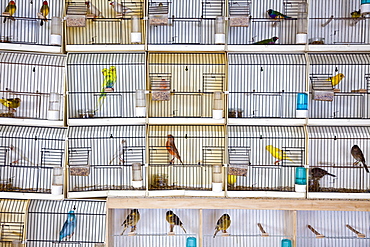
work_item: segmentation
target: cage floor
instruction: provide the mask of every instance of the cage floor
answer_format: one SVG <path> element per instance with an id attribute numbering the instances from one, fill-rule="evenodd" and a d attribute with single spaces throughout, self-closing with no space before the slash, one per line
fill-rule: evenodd
<path id="1" fill-rule="evenodd" d="M 51 193 L 51 189 L 39 188 L 22 188 L 13 186 L 11 183 L 7 183 L 9 184 L 0 184 L 0 191 L 3 192 L 20 192 L 25 193 L 29 192 L 46 193 Z"/>
<path id="2" fill-rule="evenodd" d="M 174 185 L 172 186 L 151 186 L 150 185 L 149 190 L 194 190 L 207 191 L 211 191 L 211 188 L 196 187 L 186 186 L 180 186 Z"/>
<path id="3" fill-rule="evenodd" d="M 370 190 L 351 189 L 345 188 L 339 188 L 321 187 L 309 186 L 309 192 L 331 192 L 348 193 L 370 193 Z"/>
<path id="4" fill-rule="evenodd" d="M 127 186 L 105 185 L 91 185 L 93 186 L 75 187 L 70 191 L 73 192 L 92 191 L 96 191 L 113 190 L 145 190 L 145 187 L 136 188 L 132 186 Z"/>
<path id="5" fill-rule="evenodd" d="M 260 187 L 236 186 L 232 186 L 228 185 L 228 191 L 281 191 L 294 192 L 295 190 L 295 188 L 294 187 L 284 186 L 286 187 L 281 186 L 275 187 Z"/>

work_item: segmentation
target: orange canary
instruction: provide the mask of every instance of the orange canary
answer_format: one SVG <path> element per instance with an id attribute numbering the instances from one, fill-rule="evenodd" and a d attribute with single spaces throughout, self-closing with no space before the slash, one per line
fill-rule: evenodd
<path id="1" fill-rule="evenodd" d="M 174 163 L 173 162 L 176 157 L 183 165 L 183 163 L 180 156 L 178 151 L 175 145 L 174 141 L 174 137 L 172 135 L 168 135 L 168 139 L 166 143 L 166 148 L 168 151 L 173 157 L 171 161 L 170 162 L 170 163 Z"/>

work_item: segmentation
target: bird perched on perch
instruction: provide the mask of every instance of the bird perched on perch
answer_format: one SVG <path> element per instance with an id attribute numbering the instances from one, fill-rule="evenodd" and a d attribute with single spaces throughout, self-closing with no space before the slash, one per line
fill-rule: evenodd
<path id="1" fill-rule="evenodd" d="M 67 218 L 60 232 L 59 241 L 61 241 L 65 238 L 70 238 L 74 235 L 74 231 L 76 226 L 76 216 L 74 210 L 72 210 L 68 212 Z"/>
<path id="2" fill-rule="evenodd" d="M 16 11 L 17 7 L 16 6 L 15 1 L 10 1 L 7 6 L 4 12 L 8 13 L 10 15 L 6 17 L 5 16 L 3 23 L 5 23 L 7 19 L 8 18 L 14 21 L 15 21 L 15 18 L 13 16 Z"/>
<path id="3" fill-rule="evenodd" d="M 321 168 L 316 167 L 311 169 L 310 170 L 310 174 L 311 178 L 315 180 L 319 180 L 325 176 L 326 175 L 333 176 L 331 177 L 336 177 L 336 175 L 332 174 Z"/>
<path id="4" fill-rule="evenodd" d="M 275 42 L 280 38 L 276 37 L 271 37 L 273 38 L 267 39 L 253 43 L 255 45 L 266 45 L 275 44 Z"/>
<path id="5" fill-rule="evenodd" d="M 8 108 L 9 108 L 9 112 L 11 108 L 13 112 L 17 111 L 14 109 L 19 107 L 21 103 L 21 99 L 19 98 L 14 98 L 6 99 L 2 98 L 4 99 L 0 99 L 0 103 L 2 104 Z"/>
<path id="6" fill-rule="evenodd" d="M 95 18 L 99 17 L 104 18 L 101 13 L 101 11 L 92 4 L 91 1 L 85 1 L 86 7 L 87 5 L 88 13 L 94 15 L 94 19 Z"/>
<path id="7" fill-rule="evenodd" d="M 119 158 L 119 164 L 123 164 L 124 162 L 123 157 L 122 157 L 126 144 L 126 140 L 121 140 L 121 143 L 119 148 L 114 155 L 110 161 L 109 164 L 112 164 L 115 159 Z"/>
<path id="8" fill-rule="evenodd" d="M 271 9 L 270 9 L 266 11 L 268 14 L 270 18 L 275 19 L 287 19 L 292 18 L 279 12 Z"/>
<path id="9" fill-rule="evenodd" d="M 353 10 L 355 11 L 351 12 L 351 17 L 354 18 L 360 18 L 361 16 L 361 9 L 357 10 L 359 11 Z"/>
<path id="10" fill-rule="evenodd" d="M 327 81 L 331 81 L 333 87 L 339 84 L 339 83 L 345 76 L 341 73 L 340 73 L 332 77 L 329 77 L 327 80 Z"/>
<path id="11" fill-rule="evenodd" d="M 354 145 L 351 149 L 351 153 L 353 157 L 358 161 L 354 163 L 357 165 L 360 161 L 362 163 L 367 173 L 369 173 L 369 170 L 366 164 L 365 163 L 365 158 L 362 151 L 359 147 L 360 146 Z"/>
<path id="12" fill-rule="evenodd" d="M 116 13 L 119 14 L 125 15 L 132 12 L 132 10 L 131 9 L 127 7 L 122 5 L 122 4 L 117 3 L 114 1 L 110 3 L 110 4 Z"/>
<path id="13" fill-rule="evenodd" d="M 175 158 L 177 158 L 183 165 L 183 163 L 180 156 L 178 151 L 174 142 L 174 137 L 172 135 L 168 135 L 168 139 L 166 143 L 166 148 L 168 151 L 172 156 L 173 157 L 170 162 L 172 164 Z"/>
<path id="14" fill-rule="evenodd" d="M 111 66 L 108 70 L 107 68 L 102 69 L 102 73 L 104 77 L 104 78 L 101 90 L 100 96 L 99 96 L 95 111 L 101 110 L 100 109 L 103 104 L 107 94 L 106 95 L 106 91 L 114 91 L 113 87 L 116 82 L 117 78 L 116 72 L 116 68 L 115 66 Z"/>
<path id="15" fill-rule="evenodd" d="M 173 211 L 170 210 L 166 212 L 166 220 L 170 225 L 170 232 L 173 232 L 173 229 L 175 225 L 177 225 L 181 227 L 186 234 L 186 231 L 184 227 L 183 228 L 183 224 L 180 219 Z"/>
<path id="16" fill-rule="evenodd" d="M 126 218 L 121 225 L 122 226 L 124 226 L 124 228 L 121 234 L 122 236 L 124 232 L 125 232 L 128 227 L 131 227 L 131 232 L 134 232 L 136 230 L 136 226 L 138 222 L 140 219 L 140 214 L 138 210 L 139 209 L 131 209 L 131 211 L 127 216 Z"/>
<path id="17" fill-rule="evenodd" d="M 276 164 L 281 161 L 284 160 L 288 160 L 294 163 L 294 162 L 291 158 L 287 156 L 286 152 L 283 151 L 278 148 L 275 147 L 271 145 L 267 145 L 266 148 L 266 149 L 274 158 L 279 159 L 273 164 Z"/>
<path id="18" fill-rule="evenodd" d="M 223 214 L 218 220 L 216 224 L 215 231 L 213 237 L 214 239 L 216 235 L 219 231 L 221 231 L 224 233 L 228 233 L 225 231 L 230 227 L 231 221 L 230 216 L 227 214 Z"/>
<path id="19" fill-rule="evenodd" d="M 43 16 L 39 16 L 42 18 L 40 24 L 40 26 L 43 26 L 43 22 L 46 21 L 47 21 L 47 16 L 49 13 L 49 6 L 47 1 L 43 1 L 42 8 L 41 6 L 40 13 Z"/>

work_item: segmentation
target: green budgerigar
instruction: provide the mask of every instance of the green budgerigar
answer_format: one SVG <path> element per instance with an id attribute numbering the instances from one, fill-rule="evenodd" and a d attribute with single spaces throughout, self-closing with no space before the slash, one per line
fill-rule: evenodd
<path id="1" fill-rule="evenodd" d="M 116 82 L 117 78 L 116 72 L 116 68 L 115 66 L 111 66 L 108 70 L 107 68 L 102 69 L 102 73 L 104 77 L 103 83 L 100 95 L 99 96 L 98 102 L 97 102 L 95 111 L 101 110 L 100 109 L 103 104 L 107 94 L 105 93 L 108 91 L 112 91 L 114 90 L 113 87 Z"/>

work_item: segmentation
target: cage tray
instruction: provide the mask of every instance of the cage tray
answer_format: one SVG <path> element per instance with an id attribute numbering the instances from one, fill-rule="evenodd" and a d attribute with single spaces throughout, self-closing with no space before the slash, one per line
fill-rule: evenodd
<path id="1" fill-rule="evenodd" d="M 295 188 L 293 187 L 289 187 L 287 186 L 283 187 L 281 186 L 272 188 L 270 187 L 255 187 L 237 186 L 232 186 L 228 185 L 228 190 L 231 191 L 277 191 L 294 192 L 295 190 Z"/>

